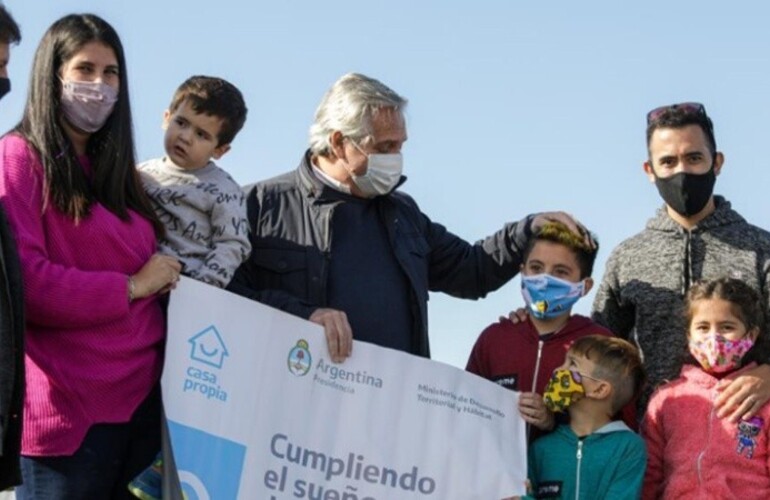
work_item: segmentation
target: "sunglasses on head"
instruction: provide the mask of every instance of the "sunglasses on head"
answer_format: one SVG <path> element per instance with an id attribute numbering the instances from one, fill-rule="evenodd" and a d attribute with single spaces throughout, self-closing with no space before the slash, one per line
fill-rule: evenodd
<path id="1" fill-rule="evenodd" d="M 682 103 L 674 104 L 659 107 L 652 110 L 647 114 L 647 121 L 648 125 L 657 120 L 666 113 L 670 111 L 680 110 L 685 113 L 692 114 L 699 114 L 706 115 L 705 107 L 701 103 L 693 102 L 686 102 Z"/>

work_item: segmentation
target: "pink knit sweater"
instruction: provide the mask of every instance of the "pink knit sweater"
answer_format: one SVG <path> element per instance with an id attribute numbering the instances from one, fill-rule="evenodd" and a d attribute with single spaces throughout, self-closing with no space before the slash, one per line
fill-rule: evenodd
<path id="1" fill-rule="evenodd" d="M 661 387 L 651 398 L 641 429 L 648 448 L 648 465 L 644 481 L 643 499 L 731 499 L 770 498 L 770 404 L 764 406 L 757 417 L 738 424 L 717 417 L 713 404 L 717 379 L 695 366 L 684 365 L 680 378 Z M 732 379 L 757 365 L 751 365 L 726 377 Z"/>
<path id="2" fill-rule="evenodd" d="M 26 391 L 22 454 L 34 456 L 70 455 L 77 450 L 91 424 L 126 422 L 159 378 L 164 324 L 161 307 L 155 297 L 128 303 L 127 275 L 137 272 L 155 251 L 156 241 L 151 224 L 136 213 L 131 212 L 129 221 L 123 221 L 99 204 L 94 204 L 90 215 L 77 224 L 48 203 L 44 210 L 43 171 L 37 156 L 23 139 L 13 134 L 0 139 L 0 201 L 5 209 L 18 246 L 24 282 L 26 325 Z"/>

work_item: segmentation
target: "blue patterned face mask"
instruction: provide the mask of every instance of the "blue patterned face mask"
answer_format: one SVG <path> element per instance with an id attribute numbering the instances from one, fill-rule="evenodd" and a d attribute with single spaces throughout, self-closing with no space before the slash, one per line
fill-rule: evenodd
<path id="1" fill-rule="evenodd" d="M 537 319 L 552 319 L 565 313 L 584 295 L 584 281 L 574 283 L 545 274 L 539 274 L 530 276 L 522 276 L 522 294 L 529 313 Z"/>

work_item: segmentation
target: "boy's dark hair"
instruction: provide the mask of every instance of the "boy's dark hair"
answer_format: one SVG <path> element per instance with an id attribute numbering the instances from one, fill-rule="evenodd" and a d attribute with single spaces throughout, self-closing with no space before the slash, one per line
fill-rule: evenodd
<path id="1" fill-rule="evenodd" d="M 15 44 L 19 43 L 21 40 L 21 33 L 19 27 L 4 5 L 0 4 L 0 43 Z"/>
<path id="2" fill-rule="evenodd" d="M 242 94 L 235 86 L 223 79 L 199 75 L 188 78 L 176 91 L 169 107 L 170 113 L 176 111 L 183 101 L 187 101 L 195 112 L 218 117 L 223 120 L 220 132 L 218 136 L 218 146 L 231 143 L 244 124 L 247 116 L 247 109 Z"/>
<path id="3" fill-rule="evenodd" d="M 590 335 L 577 340 L 570 346 L 569 351 L 575 354 L 584 356 L 595 364 L 595 368 L 591 376 L 611 384 L 613 389 L 612 403 L 612 413 L 615 414 L 629 402 L 635 399 L 642 387 L 646 378 L 641 357 L 637 348 L 629 342 L 619 338 L 600 335 Z"/>
<path id="4" fill-rule="evenodd" d="M 662 128 L 679 129 L 691 125 L 697 125 L 702 129 L 708 142 L 712 158 L 717 152 L 712 120 L 708 116 L 702 104 L 696 103 L 681 103 L 658 108 L 648 113 L 648 117 L 646 133 L 646 138 L 648 150 L 652 136 L 655 130 Z"/>
<path id="5" fill-rule="evenodd" d="M 724 277 L 713 280 L 696 282 L 689 290 L 685 298 L 685 304 L 684 311 L 688 334 L 694 311 L 694 303 L 701 300 L 721 299 L 730 303 L 732 312 L 744 325 L 747 332 L 755 328 L 760 332 L 752 347 L 743 358 L 742 365 L 752 362 L 765 363 L 770 355 L 770 341 L 764 333 L 767 318 L 761 295 L 749 285 L 738 279 Z M 688 352 L 686 361 L 693 364 L 698 364 Z"/>
<path id="6" fill-rule="evenodd" d="M 583 238 L 570 230 L 567 226 L 560 222 L 553 221 L 545 224 L 533 235 L 523 253 L 523 262 L 526 263 L 533 248 L 540 241 L 547 241 L 560 244 L 570 249 L 577 259 L 581 275 L 581 279 L 591 276 L 594 264 L 598 251 L 599 246 L 598 241 L 594 238 L 595 247 L 588 246 Z"/>

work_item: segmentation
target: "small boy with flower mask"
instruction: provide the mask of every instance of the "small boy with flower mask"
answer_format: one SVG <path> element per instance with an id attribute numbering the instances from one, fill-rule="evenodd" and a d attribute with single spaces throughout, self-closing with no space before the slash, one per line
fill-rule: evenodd
<path id="1" fill-rule="evenodd" d="M 583 498 L 634 499 L 640 496 L 646 463 L 645 441 L 621 421 L 612 419 L 620 409 L 636 397 L 644 381 L 644 374 L 638 350 L 627 341 L 617 338 L 594 335 L 576 340 L 568 350 L 563 364 L 554 371 L 544 392 L 544 404 L 554 412 L 569 412 L 569 424 L 560 425 L 551 433 L 535 441 L 529 451 L 529 476 L 532 492 L 537 498 Z"/>

